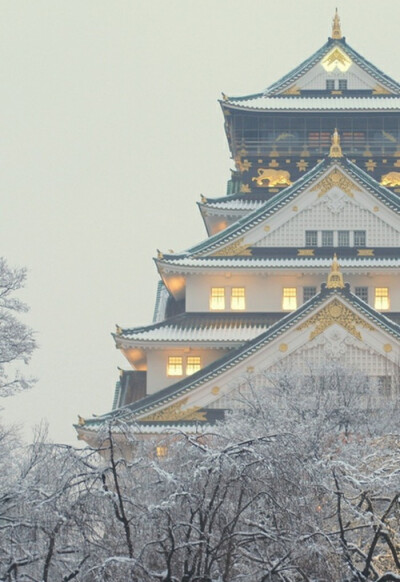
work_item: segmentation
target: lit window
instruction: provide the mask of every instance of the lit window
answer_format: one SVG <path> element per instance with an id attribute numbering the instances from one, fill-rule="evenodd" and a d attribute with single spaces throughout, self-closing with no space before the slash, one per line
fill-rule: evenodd
<path id="1" fill-rule="evenodd" d="M 334 79 L 327 79 L 326 82 L 326 89 L 329 90 L 334 90 L 335 88 L 335 83 Z"/>
<path id="2" fill-rule="evenodd" d="M 166 446 L 157 446 L 156 449 L 156 453 L 157 457 L 164 457 L 167 455 L 168 451 L 168 447 Z"/>
<path id="3" fill-rule="evenodd" d="M 307 286 L 303 287 L 303 302 L 305 302 L 307 301 L 316 295 L 316 287 L 314 286 Z"/>
<path id="4" fill-rule="evenodd" d="M 197 356 L 189 356 L 188 358 L 187 356 L 186 367 L 186 375 L 190 375 L 200 370 L 201 368 L 201 358 Z"/>
<path id="5" fill-rule="evenodd" d="M 225 288 L 217 287 L 213 287 L 211 290 L 210 305 L 210 309 L 213 310 L 224 310 L 225 308 Z"/>
<path id="6" fill-rule="evenodd" d="M 348 231 L 338 231 L 338 246 L 341 247 L 346 247 L 350 246 L 350 232 Z"/>
<path id="7" fill-rule="evenodd" d="M 322 246 L 325 247 L 333 247 L 333 231 L 327 231 L 329 230 L 325 231 L 322 231 Z"/>
<path id="8" fill-rule="evenodd" d="M 297 307 L 297 299 L 296 288 L 283 288 L 283 297 L 282 306 L 283 310 L 288 311 L 292 311 L 296 309 Z"/>
<path id="9" fill-rule="evenodd" d="M 345 79 L 339 79 L 339 90 L 347 90 L 347 80 Z"/>
<path id="10" fill-rule="evenodd" d="M 357 247 L 365 247 L 366 245 L 366 231 L 360 231 L 356 230 L 358 231 L 354 231 L 354 246 Z"/>
<path id="11" fill-rule="evenodd" d="M 168 358 L 168 362 L 167 371 L 168 376 L 182 376 L 183 374 L 183 366 L 182 357 L 173 356 L 169 356 Z"/>
<path id="12" fill-rule="evenodd" d="M 317 247 L 318 243 L 318 232 L 316 231 L 306 231 L 305 234 L 305 246 L 308 247 Z"/>
<path id="13" fill-rule="evenodd" d="M 375 304 L 374 306 L 376 310 L 385 310 L 389 309 L 389 292 L 388 288 L 375 288 Z"/>
<path id="14" fill-rule="evenodd" d="M 231 309 L 234 310 L 244 310 L 245 308 L 245 289 L 241 287 L 239 288 L 234 287 L 231 291 Z"/>
<path id="15" fill-rule="evenodd" d="M 355 295 L 365 302 L 366 303 L 368 303 L 368 287 L 363 286 L 361 287 L 355 287 Z"/>

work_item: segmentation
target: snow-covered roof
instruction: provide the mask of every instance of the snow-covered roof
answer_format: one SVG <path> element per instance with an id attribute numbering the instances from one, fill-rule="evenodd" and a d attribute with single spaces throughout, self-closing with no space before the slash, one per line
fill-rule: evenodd
<path id="1" fill-rule="evenodd" d="M 296 97 L 267 96 L 263 95 L 237 99 L 233 98 L 223 105 L 237 106 L 241 109 L 245 108 L 257 110 L 282 111 L 322 111 L 326 110 L 345 111 L 400 111 L 400 97 L 374 97 L 358 96 L 348 97 L 344 96 Z"/>

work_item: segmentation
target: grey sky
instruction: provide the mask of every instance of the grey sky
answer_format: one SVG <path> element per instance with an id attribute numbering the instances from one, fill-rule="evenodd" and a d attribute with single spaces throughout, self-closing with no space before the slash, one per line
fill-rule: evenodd
<path id="1" fill-rule="evenodd" d="M 209 197 L 223 195 L 231 164 L 223 128 L 223 120 L 217 100 L 222 91 L 233 96 L 260 91 L 310 55 L 325 42 L 330 33 L 335 6 L 339 8 L 343 33 L 354 48 L 395 79 L 400 80 L 398 25 L 400 18 L 400 0 L 247 0 L 157 0 L 153 1 L 87 0 L 1 0 L 0 5 L 1 86 L 0 97 L 2 128 L 0 139 L 2 211 L 0 221 L 0 251 L 12 265 L 29 267 L 29 279 L 23 297 L 32 308 L 26 320 L 37 330 L 40 347 L 29 369 L 40 380 L 32 391 L 3 401 L 5 421 L 24 423 L 26 435 L 41 418 L 48 418 L 51 436 L 57 441 L 76 442 L 72 425 L 78 413 L 85 416 L 110 410 L 118 365 L 127 367 L 110 338 L 115 322 L 123 326 L 151 323 L 157 276 L 152 259 L 156 248 L 181 250 L 206 236 L 195 202 L 201 193 Z"/>

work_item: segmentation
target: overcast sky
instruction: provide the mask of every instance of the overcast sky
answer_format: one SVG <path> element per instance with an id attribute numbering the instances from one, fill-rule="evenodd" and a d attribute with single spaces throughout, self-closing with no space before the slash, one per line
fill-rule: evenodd
<path id="1" fill-rule="evenodd" d="M 231 165 L 223 127 L 223 118 L 217 101 L 221 93 L 239 95 L 260 92 L 323 45 L 330 34 L 335 5 L 339 8 L 343 32 L 351 46 L 391 76 L 400 80 L 399 38 L 400 0 L 188 0 L 0 0 L 0 39 L 1 183 L 0 249 L 11 265 L 28 267 L 28 283 L 21 296 L 31 306 L 26 321 L 36 330 L 40 347 L 27 370 L 39 379 L 32 391 L 2 401 L 4 420 L 21 424 L 28 439 L 39 419 L 48 419 L 53 440 L 76 443 L 73 426 L 78 414 L 85 416 L 110 410 L 118 366 L 129 367 L 114 347 L 110 333 L 118 325 L 134 326 L 151 322 L 158 277 L 152 260 L 156 248 L 182 250 L 206 237 L 196 205 L 201 193 L 208 197 L 223 196 Z"/>

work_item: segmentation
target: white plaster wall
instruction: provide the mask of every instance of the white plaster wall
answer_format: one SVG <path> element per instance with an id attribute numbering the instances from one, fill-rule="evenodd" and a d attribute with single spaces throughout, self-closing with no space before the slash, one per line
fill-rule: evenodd
<path id="1" fill-rule="evenodd" d="M 294 84 L 303 90 L 326 90 L 326 79 L 347 79 L 349 90 L 372 90 L 378 83 L 358 66 L 358 65 L 353 62 L 349 69 L 345 72 L 340 71 L 337 67 L 331 72 L 327 72 L 321 64 L 318 64 L 309 71 L 300 79 Z"/>
<path id="2" fill-rule="evenodd" d="M 400 233 L 379 217 L 379 212 L 373 213 L 366 208 L 362 208 L 350 200 L 345 194 L 342 202 L 343 206 L 339 212 L 333 212 L 330 208 L 331 199 L 327 193 L 318 203 L 296 213 L 291 209 L 292 216 L 281 226 L 273 230 L 258 241 L 253 245 L 259 247 L 305 247 L 305 230 L 350 230 L 366 230 L 366 246 L 375 247 L 388 247 L 400 245 Z"/>
<path id="3" fill-rule="evenodd" d="M 182 356 L 184 363 L 187 356 L 201 356 L 202 368 L 226 354 L 228 350 L 224 349 L 207 349 L 185 348 L 178 348 L 151 350 L 147 351 L 147 393 L 152 394 L 165 387 L 175 383 L 187 376 L 167 376 L 167 365 L 169 356 Z"/>
<path id="4" fill-rule="evenodd" d="M 233 274 L 217 275 L 188 275 L 186 291 L 186 312 L 210 312 L 209 304 L 211 287 L 224 287 L 226 291 L 226 308 L 224 312 L 231 312 L 229 303 L 230 291 L 231 287 L 244 287 L 246 295 L 246 312 L 282 312 L 282 291 L 284 287 L 297 287 L 297 303 L 299 307 L 303 302 L 303 286 L 315 286 L 318 292 L 322 283 L 327 281 L 328 269 L 325 274 L 303 272 L 291 274 L 269 273 L 247 275 Z M 385 287 L 389 288 L 390 311 L 400 311 L 400 278 L 396 272 L 389 274 L 359 274 L 347 273 L 345 269 L 341 269 L 344 275 L 344 280 L 350 284 L 350 289 L 354 292 L 356 286 L 367 286 L 369 291 L 369 305 L 374 306 L 375 287 Z M 240 313 L 238 310 L 231 313 Z"/>

